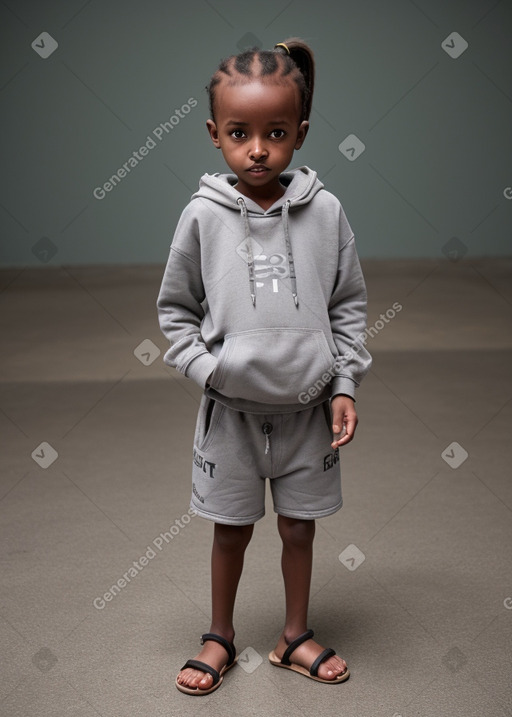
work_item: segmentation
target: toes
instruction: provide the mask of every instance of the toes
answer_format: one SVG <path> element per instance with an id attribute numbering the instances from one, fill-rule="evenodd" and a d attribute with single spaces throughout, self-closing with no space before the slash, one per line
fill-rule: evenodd
<path id="1" fill-rule="evenodd" d="M 211 686 L 211 684 L 213 681 L 213 677 L 209 673 L 205 673 L 198 671 L 200 672 L 196 672 L 196 678 L 193 686 L 202 689 L 206 689 Z"/>
<path id="2" fill-rule="evenodd" d="M 347 669 L 347 665 L 346 661 L 341 658 L 337 658 L 337 664 L 338 674 L 344 673 Z"/>
<path id="3" fill-rule="evenodd" d="M 330 658 L 320 665 L 318 669 L 318 676 L 325 680 L 334 679 L 345 672 L 347 668 L 346 662 L 342 659 L 335 656 Z"/>
<path id="4" fill-rule="evenodd" d="M 200 689 L 208 689 L 211 685 L 213 681 L 213 677 L 209 674 L 205 674 L 207 675 L 203 675 L 202 679 L 198 682 L 197 687 Z"/>
<path id="5" fill-rule="evenodd" d="M 183 670 L 178 674 L 177 679 L 178 683 L 187 686 L 191 686 L 192 678 L 198 673 L 188 668 Z"/>
<path id="6" fill-rule="evenodd" d="M 187 669 L 179 673 L 177 679 L 180 685 L 181 684 L 191 688 L 207 689 L 210 687 L 213 680 L 212 676 L 199 671 L 187 668 Z"/>
<path id="7" fill-rule="evenodd" d="M 189 685 L 190 687 L 202 689 L 206 689 L 210 687 L 213 680 L 212 676 L 210 674 L 206 674 L 202 672 L 196 672 L 193 680 Z"/>

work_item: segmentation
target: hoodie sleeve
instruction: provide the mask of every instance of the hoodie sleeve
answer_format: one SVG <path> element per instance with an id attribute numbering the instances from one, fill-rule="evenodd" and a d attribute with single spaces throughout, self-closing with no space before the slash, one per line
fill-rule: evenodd
<path id="1" fill-rule="evenodd" d="M 356 249 L 354 235 L 340 204 L 340 245 L 336 280 L 329 304 L 329 312 L 332 335 L 338 350 L 338 355 L 335 361 L 335 372 L 331 384 L 331 397 L 341 393 L 354 397 L 355 390 L 371 367 L 372 359 L 364 344 L 365 339 L 367 300 L 367 296 L 365 283 Z"/>
<path id="2" fill-rule="evenodd" d="M 204 388 L 208 377 L 217 364 L 217 360 L 207 349 L 201 335 L 201 323 L 205 313 L 203 306 L 205 295 L 201 271 L 201 259 L 198 223 L 189 204 L 182 213 L 175 232 L 157 301 L 157 306 L 160 328 L 171 345 L 163 357 L 164 362 L 193 380 Z"/>

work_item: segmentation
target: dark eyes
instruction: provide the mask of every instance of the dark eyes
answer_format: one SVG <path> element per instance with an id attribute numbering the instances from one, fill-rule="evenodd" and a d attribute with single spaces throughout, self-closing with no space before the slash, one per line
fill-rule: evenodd
<path id="1" fill-rule="evenodd" d="M 270 132 L 269 136 L 274 139 L 282 139 L 286 134 L 285 130 L 279 129 L 275 129 Z M 240 129 L 236 129 L 231 132 L 231 136 L 235 139 L 241 139 L 245 138 L 245 132 Z"/>

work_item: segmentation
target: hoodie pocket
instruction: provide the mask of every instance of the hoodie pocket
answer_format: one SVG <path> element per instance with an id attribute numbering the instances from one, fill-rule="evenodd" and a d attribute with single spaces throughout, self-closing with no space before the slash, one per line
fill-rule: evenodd
<path id="1" fill-rule="evenodd" d="M 210 385 L 225 396 L 272 404 L 300 403 L 300 395 L 314 386 L 320 391 L 330 380 L 334 359 L 323 331 L 319 329 L 273 328 L 269 329 L 258 329 L 226 334 L 216 367 L 211 378 Z"/>

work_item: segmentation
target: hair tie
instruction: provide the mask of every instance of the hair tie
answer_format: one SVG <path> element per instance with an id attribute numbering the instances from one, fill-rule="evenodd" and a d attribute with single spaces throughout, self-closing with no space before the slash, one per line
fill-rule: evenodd
<path id="1" fill-rule="evenodd" d="M 274 49 L 278 47 L 284 47 L 288 55 L 290 55 L 290 51 L 286 44 L 281 42 L 282 43 L 277 43 L 274 47 Z"/>

